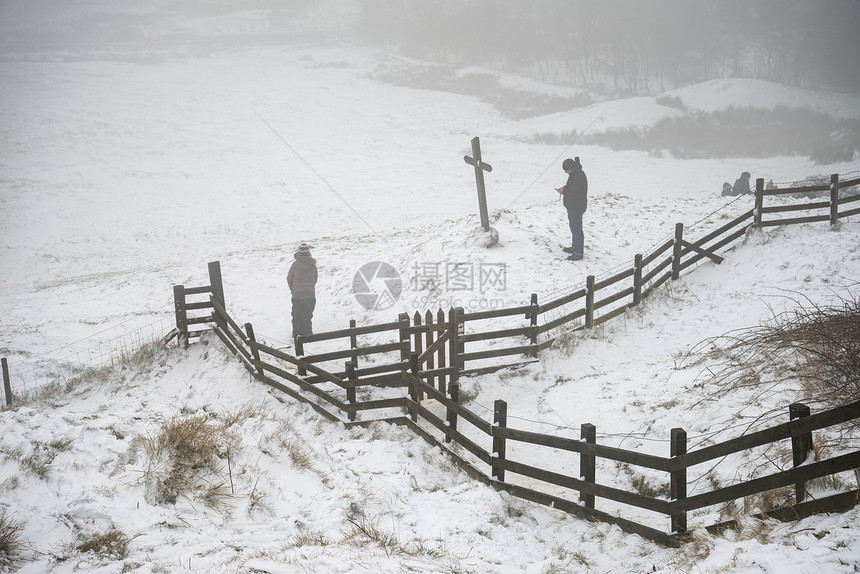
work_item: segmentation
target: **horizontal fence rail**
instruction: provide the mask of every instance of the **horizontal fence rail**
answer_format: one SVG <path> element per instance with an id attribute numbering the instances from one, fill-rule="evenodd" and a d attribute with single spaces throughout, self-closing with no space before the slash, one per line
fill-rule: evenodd
<path id="1" fill-rule="evenodd" d="M 662 544 L 678 544 L 687 530 L 687 513 L 749 495 L 795 485 L 795 509 L 802 504 L 805 512 L 852 503 L 851 497 L 841 494 L 806 503 L 806 481 L 860 467 L 860 452 L 841 453 L 825 460 L 807 462 L 812 446 L 812 432 L 860 419 L 860 402 L 812 415 L 804 405 L 791 405 L 789 422 L 688 452 L 686 432 L 676 427 L 668 438 L 668 457 L 597 444 L 594 425 L 582 425 L 579 440 L 508 427 L 505 401 L 495 402 L 492 422 L 476 414 L 460 401 L 459 376 L 473 372 L 487 372 L 514 364 L 509 357 L 520 356 L 520 362 L 532 361 L 554 342 L 553 331 L 565 327 L 569 330 L 590 329 L 618 316 L 693 265 L 706 260 L 719 264 L 724 258 L 716 253 L 745 235 L 752 228 L 827 220 L 833 225 L 860 209 L 839 210 L 860 200 L 860 194 L 840 191 L 860 185 L 860 179 L 841 183 L 835 174 L 829 183 L 782 190 L 765 190 L 763 178 L 756 181 L 755 206 L 699 239 L 687 239 L 683 224 L 676 224 L 674 236 L 647 253 L 636 254 L 630 266 L 605 277 L 588 276 L 584 287 L 542 303 L 534 293 L 528 305 L 467 313 L 459 308 L 398 316 L 398 321 L 358 327 L 353 319 L 347 329 L 295 337 L 295 355 L 257 341 L 251 324 L 239 325 L 226 310 L 218 262 L 209 263 L 210 285 L 196 288 L 174 287 L 177 328 L 182 343 L 211 329 L 255 378 L 309 405 L 326 418 L 348 425 L 384 421 L 406 426 L 443 449 L 476 478 L 519 497 L 581 516 L 608 522 Z M 687 497 L 687 471 L 692 467 L 785 440 L 791 441 L 795 467 Z M 650 496 L 597 480 L 597 461 L 666 473 L 668 498 Z M 641 509 L 669 519 L 670 531 L 619 516 L 610 509 L 595 509 L 596 501 Z M 829 193 L 829 200 L 764 207 L 765 196 Z M 764 219 L 771 215 L 827 209 L 829 213 L 779 219 Z M 573 473 L 546 466 L 561 461 L 579 471 Z M 522 320 L 521 326 L 493 325 L 498 319 Z M 186 297 L 209 294 L 208 301 L 187 301 Z M 357 387 L 368 389 L 358 401 Z M 575 492 L 580 501 L 569 500 L 569 492 Z M 371 344 L 361 341 L 368 336 L 376 338 Z M 452 442 L 465 452 L 451 449 Z"/>

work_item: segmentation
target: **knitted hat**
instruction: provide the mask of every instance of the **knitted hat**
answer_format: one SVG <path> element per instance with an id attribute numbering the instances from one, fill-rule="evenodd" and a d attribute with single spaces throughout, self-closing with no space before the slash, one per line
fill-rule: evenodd
<path id="1" fill-rule="evenodd" d="M 568 158 L 563 161 L 562 167 L 564 171 L 566 171 L 574 169 L 575 165 L 575 163 L 573 159 Z"/>
<path id="2" fill-rule="evenodd" d="M 296 254 L 304 256 L 309 256 L 310 254 L 310 247 L 306 243 L 302 243 L 299 247 L 296 253 Z"/>

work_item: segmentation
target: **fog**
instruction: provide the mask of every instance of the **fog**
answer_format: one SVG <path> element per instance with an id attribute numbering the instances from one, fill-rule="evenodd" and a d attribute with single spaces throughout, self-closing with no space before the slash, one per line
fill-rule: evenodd
<path id="1" fill-rule="evenodd" d="M 195 52 L 200 41 L 226 48 L 277 40 L 304 43 L 343 41 L 385 47 L 408 56 L 457 66 L 474 65 L 527 75 L 544 82 L 594 89 L 605 95 L 651 94 L 708 80 L 729 77 L 753 78 L 813 89 L 860 92 L 860 77 L 858 73 L 860 4 L 857 0 L 812 1 L 808 0 L 671 0 L 649 3 L 633 0 L 594 2 L 583 0 L 364 0 L 146 0 L 138 2 L 90 1 L 3 0 L 0 5 L 0 45 L 3 57 L 9 58 L 21 50 L 75 48 L 79 58 L 82 47 L 98 57 L 121 58 L 159 57 L 166 50 Z M 204 36 L 186 18 L 209 18 L 212 29 Z"/>

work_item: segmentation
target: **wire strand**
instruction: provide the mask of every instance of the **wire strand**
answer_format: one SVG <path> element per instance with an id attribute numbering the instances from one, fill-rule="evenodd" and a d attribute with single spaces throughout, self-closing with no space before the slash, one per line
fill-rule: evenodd
<path id="1" fill-rule="evenodd" d="M 344 203 L 373 233 L 377 233 L 375 229 L 361 216 L 357 210 L 353 208 L 317 170 L 307 161 L 304 158 L 283 136 L 275 130 L 273 126 L 268 122 L 258 113 L 252 109 L 255 114 L 293 153 L 312 172 L 325 184 L 328 189 Z"/>

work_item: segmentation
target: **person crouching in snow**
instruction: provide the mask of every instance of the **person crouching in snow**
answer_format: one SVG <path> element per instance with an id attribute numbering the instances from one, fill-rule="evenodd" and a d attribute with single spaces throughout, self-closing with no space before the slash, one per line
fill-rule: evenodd
<path id="1" fill-rule="evenodd" d="M 294 255 L 295 260 L 288 271 L 287 280 L 292 298 L 292 329 L 294 338 L 298 335 L 308 335 L 312 333 L 312 316 L 315 306 L 315 287 L 318 277 L 318 273 L 315 259 L 311 257 L 310 247 L 303 242 Z"/>
<path id="2" fill-rule="evenodd" d="M 736 196 L 751 193 L 753 192 L 750 187 L 750 183 L 751 173 L 744 171 L 741 175 L 735 182 L 732 188 L 732 194 Z"/>

